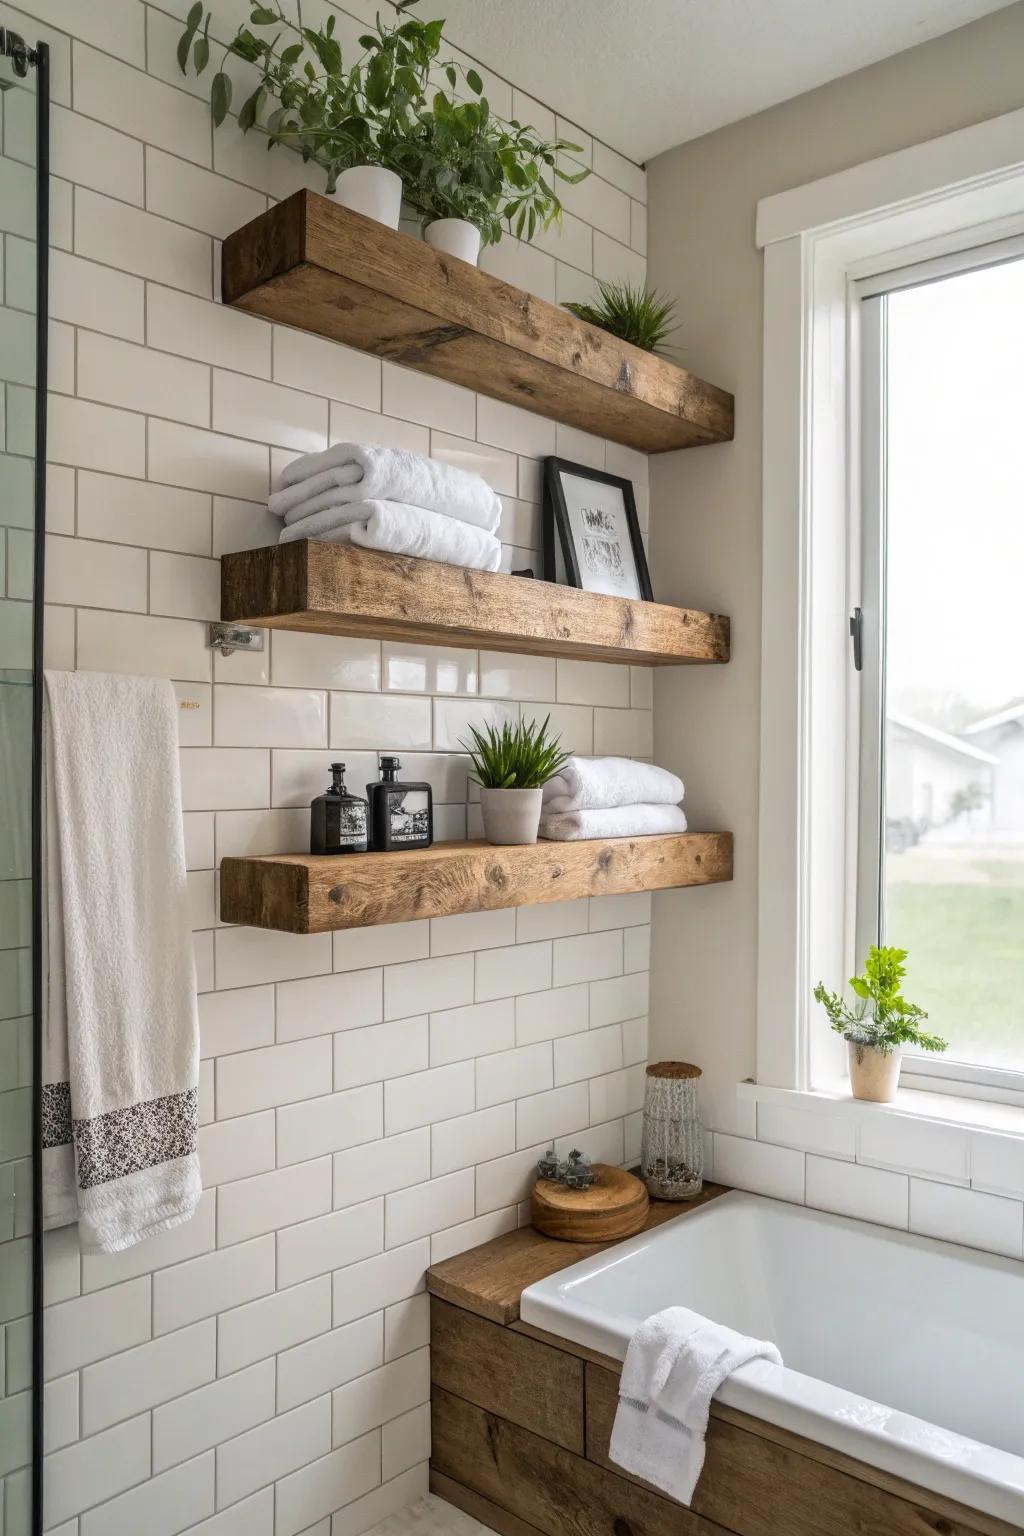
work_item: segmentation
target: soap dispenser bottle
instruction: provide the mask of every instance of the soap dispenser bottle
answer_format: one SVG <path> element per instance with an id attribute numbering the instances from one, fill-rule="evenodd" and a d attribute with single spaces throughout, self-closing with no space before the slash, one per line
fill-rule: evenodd
<path id="1" fill-rule="evenodd" d="M 430 784 L 399 781 L 396 776 L 402 764 L 397 756 L 382 756 L 379 761 L 380 782 L 367 786 L 370 815 L 371 846 L 376 851 L 391 851 L 401 849 L 430 847 L 433 839 L 432 792 Z"/>
<path id="2" fill-rule="evenodd" d="M 332 784 L 325 793 L 311 801 L 311 853 L 315 855 L 333 855 L 366 852 L 368 845 L 368 806 L 365 800 L 348 792 L 344 782 L 345 763 L 331 763 Z"/>

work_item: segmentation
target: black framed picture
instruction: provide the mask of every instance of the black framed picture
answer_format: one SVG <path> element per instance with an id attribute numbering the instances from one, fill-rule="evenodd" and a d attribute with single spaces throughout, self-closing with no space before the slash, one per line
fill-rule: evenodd
<path id="1" fill-rule="evenodd" d="M 543 523 L 544 578 L 597 593 L 649 601 L 654 600 L 631 481 L 556 457 L 545 460 Z"/>

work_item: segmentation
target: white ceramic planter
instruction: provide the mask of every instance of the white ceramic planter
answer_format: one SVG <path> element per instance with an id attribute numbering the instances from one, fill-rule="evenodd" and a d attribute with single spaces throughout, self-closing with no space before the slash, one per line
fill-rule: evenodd
<path id="1" fill-rule="evenodd" d="M 883 1052 L 869 1046 L 847 1042 L 850 1078 L 854 1098 L 871 1102 L 888 1103 L 895 1100 L 899 1083 L 901 1064 L 901 1051 Z"/>
<path id="2" fill-rule="evenodd" d="M 500 845 L 537 843 L 542 799 L 542 789 L 498 789 L 481 787 L 480 794 L 485 839 L 490 843 Z"/>
<path id="3" fill-rule="evenodd" d="M 334 197 L 341 205 L 375 220 L 393 229 L 399 228 L 403 188 L 401 178 L 395 173 L 383 167 L 365 165 L 349 168 L 339 175 Z"/>
<path id="4" fill-rule="evenodd" d="M 444 218 L 427 224 L 424 231 L 424 240 L 433 247 L 472 265 L 477 265 L 481 246 L 481 233 L 470 221 L 454 218 Z"/>

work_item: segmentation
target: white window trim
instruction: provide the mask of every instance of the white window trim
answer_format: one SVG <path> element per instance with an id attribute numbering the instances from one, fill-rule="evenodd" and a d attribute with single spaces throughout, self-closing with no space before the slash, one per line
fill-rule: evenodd
<path id="1" fill-rule="evenodd" d="M 1000 1100 L 987 1101 L 975 1096 L 926 1092 L 902 1081 L 895 1102 L 883 1104 L 852 1099 L 848 1092 L 821 1090 L 793 1090 L 744 1081 L 737 1086 L 739 1102 L 772 1104 L 853 1124 L 880 1118 L 919 1121 L 924 1118 L 934 1123 L 1024 1139 L 1024 1105 Z"/>
<path id="2" fill-rule="evenodd" d="M 848 976 L 853 966 L 856 900 L 853 876 L 857 829 L 856 781 L 859 681 L 849 662 L 848 615 L 859 599 L 859 455 L 849 451 L 859 440 L 858 281 L 967 248 L 1024 235 L 1024 109 L 768 198 L 758 208 L 757 241 L 764 249 L 763 561 L 757 1040 L 757 1084 L 802 1092 L 841 1081 L 842 1045 L 811 1012 L 813 983 Z"/>

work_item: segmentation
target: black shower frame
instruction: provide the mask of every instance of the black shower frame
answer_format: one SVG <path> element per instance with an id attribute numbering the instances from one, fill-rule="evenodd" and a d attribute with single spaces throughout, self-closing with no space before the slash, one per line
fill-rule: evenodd
<path id="1" fill-rule="evenodd" d="M 44 1371 L 42 1217 L 42 1092 L 43 904 L 42 872 L 43 672 L 46 493 L 50 191 L 50 54 L 44 41 L 30 48 L 18 34 L 0 26 L 0 55 L 10 58 L 16 75 L 24 79 L 32 67 L 37 74 L 36 175 L 36 339 L 32 656 L 32 790 L 31 829 L 32 900 L 31 915 L 32 955 L 32 1237 L 32 1454 L 31 1477 L 32 1536 L 43 1536 L 43 1393 Z"/>

